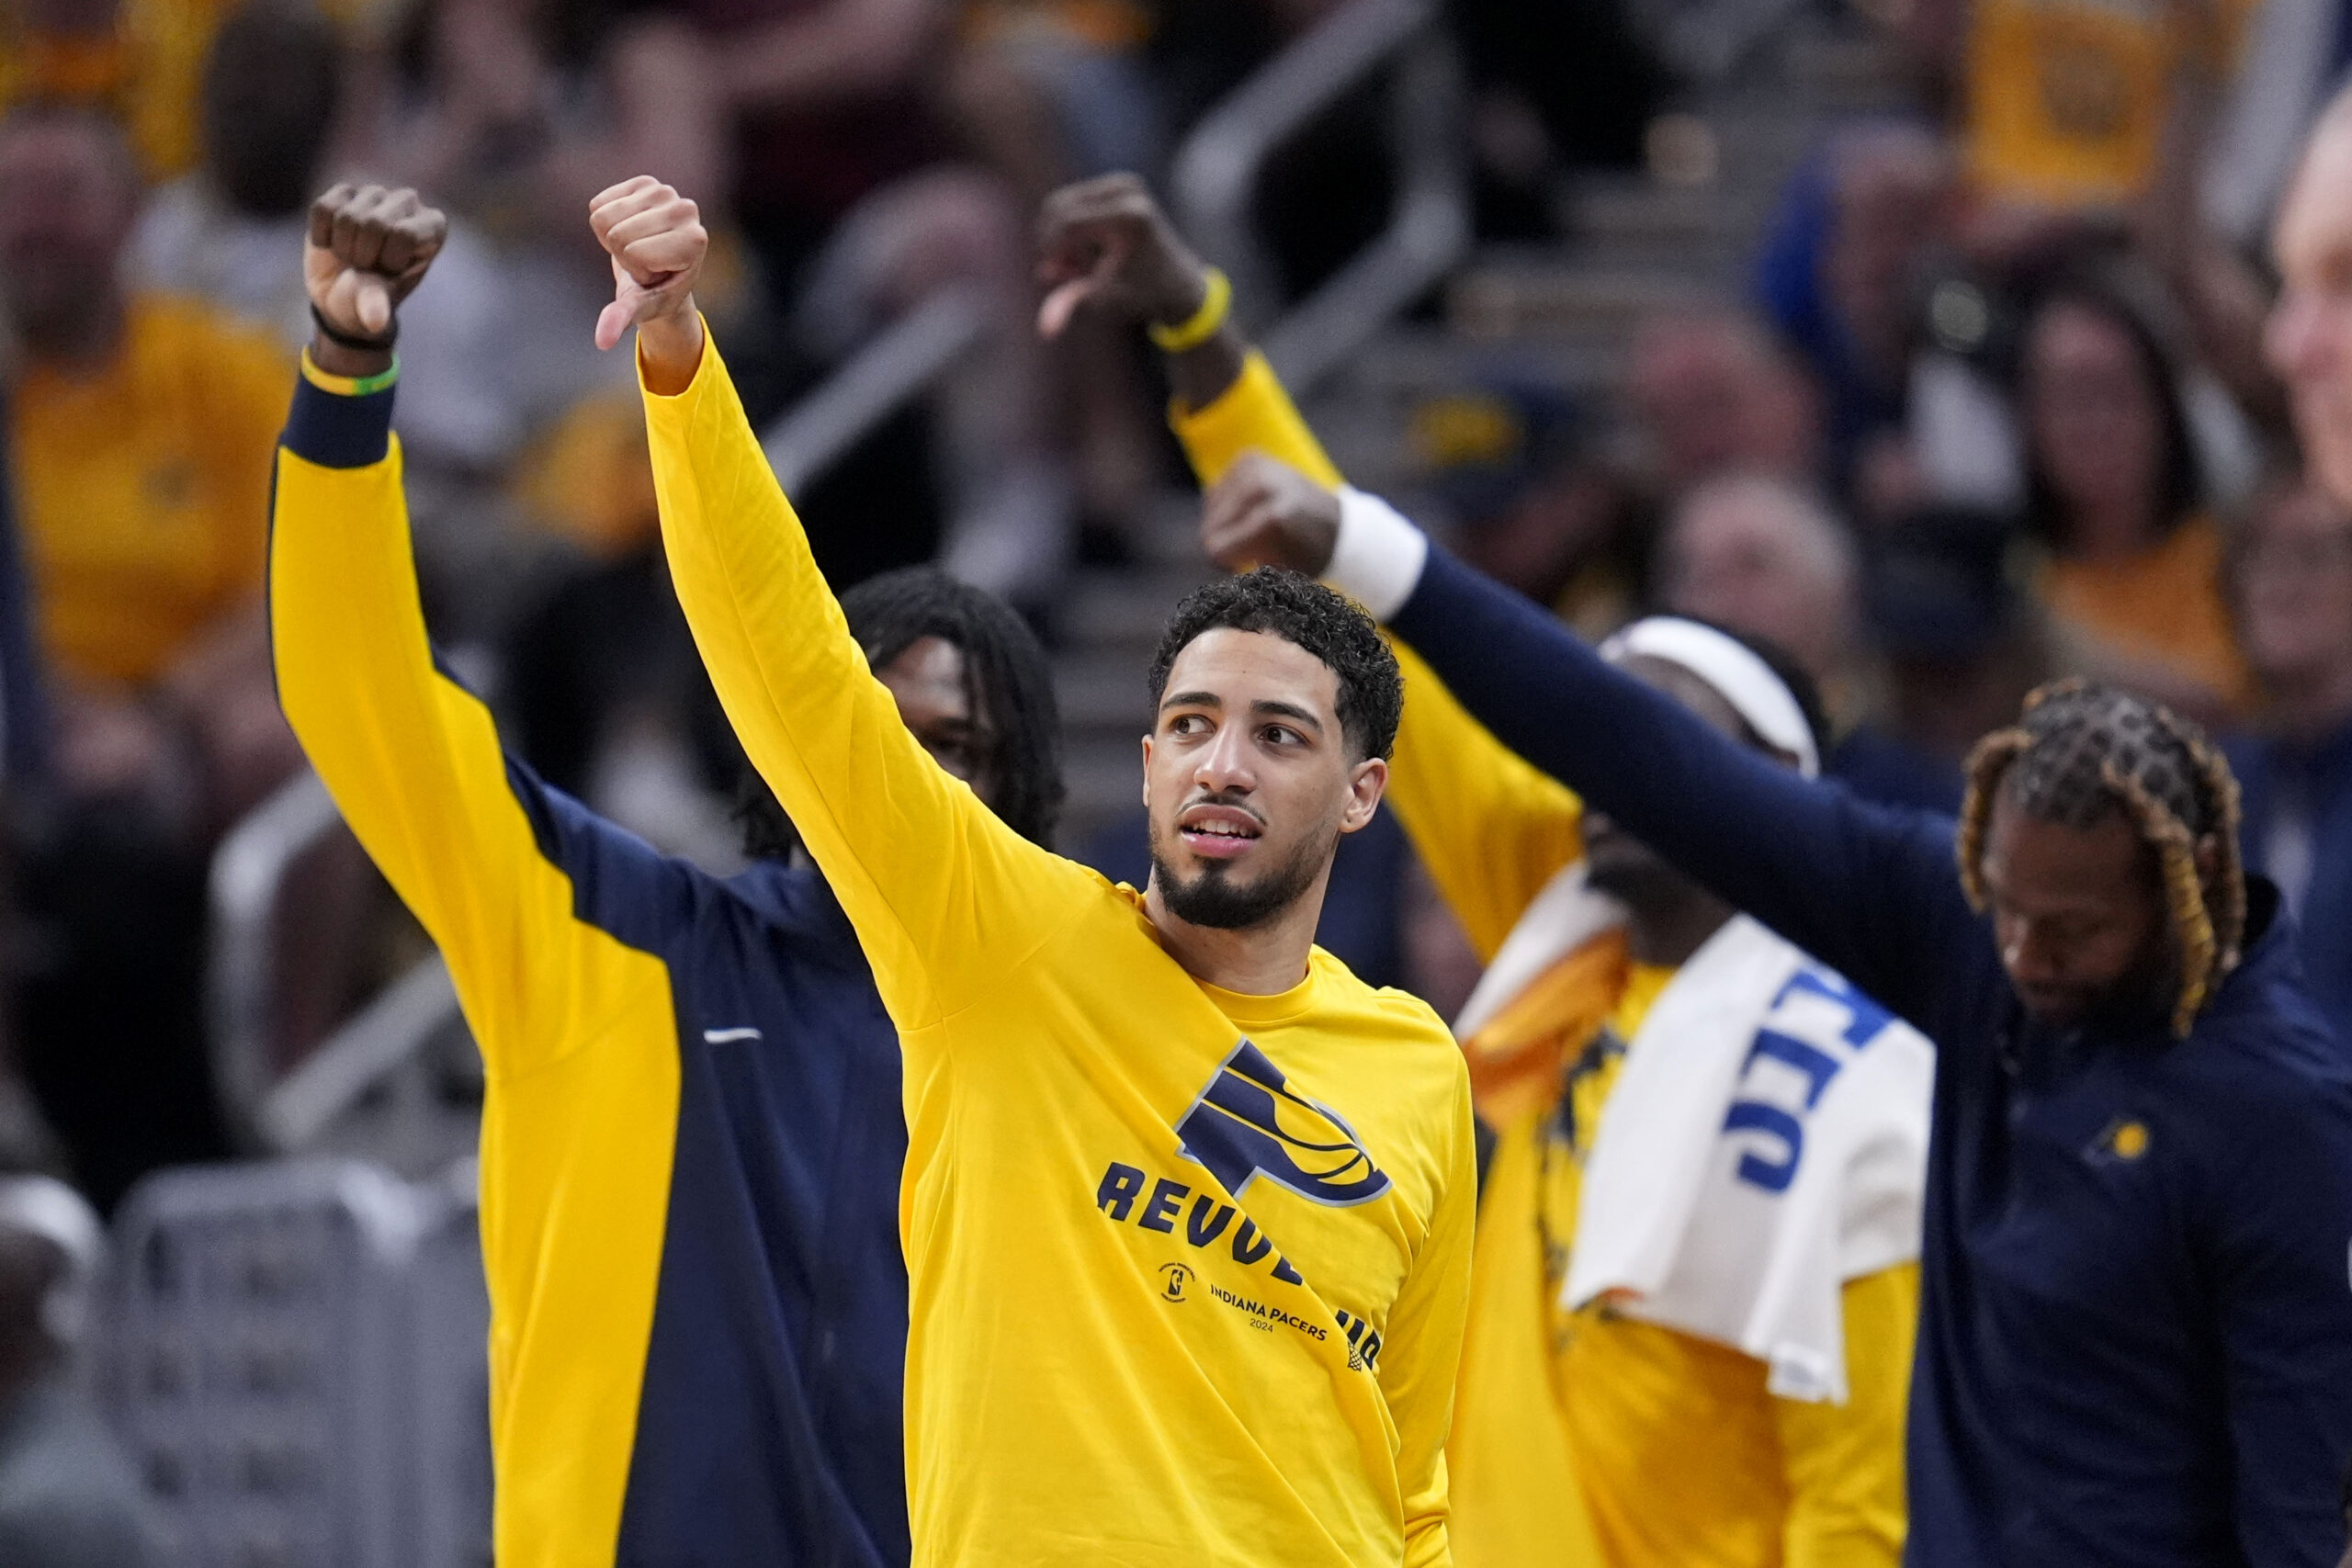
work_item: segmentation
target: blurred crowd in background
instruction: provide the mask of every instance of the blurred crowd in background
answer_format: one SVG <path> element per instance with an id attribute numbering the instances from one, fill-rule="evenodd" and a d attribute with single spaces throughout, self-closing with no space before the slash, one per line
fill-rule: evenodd
<path id="1" fill-rule="evenodd" d="M 582 218 L 599 188 L 649 170 L 700 197 L 720 253 L 707 310 L 759 425 L 781 416 L 921 301 L 956 287 L 981 308 L 983 346 L 797 496 L 834 587 L 924 558 L 1006 593 L 1064 642 L 1072 583 L 1148 569 L 1184 484 L 1154 364 L 1135 344 L 1085 323 L 1049 347 L 1035 334 L 1029 228 L 1040 197 L 1069 178 L 1131 168 L 1166 187 L 1171 153 L 1207 108 L 1345 0 L 5 0 L 0 6 L 0 686 L 6 773 L 0 1167 L 62 1177 L 107 1213 L 144 1171 L 249 1150 L 216 1078 L 207 893 L 217 846 L 301 768 L 271 693 L 260 597 L 271 453 L 308 321 L 300 249 L 309 199 L 338 179 L 415 185 L 454 218 L 449 246 L 403 317 L 399 412 L 430 611 L 444 649 L 539 773 L 667 848 L 725 867 L 740 762 L 664 581 L 631 363 L 590 341 L 611 276 Z M 2051 676 L 2088 672 L 2156 694 L 2227 734 L 2246 795 L 2246 852 L 2301 911 L 2313 991 L 2352 1032 L 2352 519 L 2300 467 L 2274 364 L 2301 346 L 2265 338 L 2268 221 L 2305 128 L 2352 58 L 2352 6 L 2322 0 L 1449 0 L 1478 245 L 1570 256 L 1585 240 L 1564 190 L 1595 171 L 1695 191 L 1725 162 L 1690 108 L 1756 39 L 1790 23 L 1870 43 L 1887 107 L 1828 126 L 1783 186 L 1736 280 L 1642 310 L 1597 390 L 1498 374 L 1419 392 L 1396 433 L 1396 469 L 1419 510 L 1472 560 L 1595 635 L 1649 606 L 1697 615 L 1780 642 L 1822 681 L 1842 739 L 1832 769 L 1869 795 L 1952 807 L 1967 747 Z M 282 1072 L 420 956 L 423 942 L 347 840 L 306 859 L 279 914 L 267 1046 Z M 1252 209 L 1286 298 L 1312 290 L 1385 223 L 1397 176 L 1379 155 L 1383 98 L 1347 95 L 1282 150 L 1260 180 Z M 1351 844 L 1326 938 L 1367 975 L 1458 1006 L 1476 972 L 1393 829 Z M 1140 836 L 1105 807 L 1069 848 L 1139 881 Z M 1460 291 L 1435 290 L 1412 314 L 1424 329 L 1476 331 Z"/>

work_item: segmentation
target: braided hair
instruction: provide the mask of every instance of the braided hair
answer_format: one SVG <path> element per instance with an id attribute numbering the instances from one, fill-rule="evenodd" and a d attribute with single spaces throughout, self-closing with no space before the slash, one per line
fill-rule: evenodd
<path id="1" fill-rule="evenodd" d="M 963 654 L 967 699 L 976 716 L 984 715 L 993 738 L 982 769 L 994 784 L 992 806 L 998 817 L 1025 839 L 1049 847 L 1065 791 L 1060 761 L 1058 709 L 1046 655 L 1031 627 L 1004 601 L 928 565 L 886 572 L 854 586 L 841 597 L 842 611 L 871 669 L 880 670 L 925 637 L 938 637 Z M 765 783 L 746 764 L 741 778 L 734 815 L 744 834 L 744 853 L 753 859 L 786 859 L 799 843 L 798 835 Z"/>
<path id="2" fill-rule="evenodd" d="M 2176 1036 L 2186 1036 L 2196 1016 L 2240 960 L 2246 919 L 2246 892 L 2238 840 L 2239 789 L 2225 760 L 2199 727 L 2153 702 L 2097 683 L 2073 678 L 2044 685 L 2028 696 L 2019 722 L 1980 740 L 1970 759 L 1955 846 L 1961 876 L 1971 904 L 1982 912 L 1987 902 L 1982 861 L 1994 798 L 2005 787 L 2018 806 L 2037 818 L 2073 828 L 2091 827 L 2110 811 L 2121 811 L 2156 854 L 2181 974 L 2170 1021 Z M 2209 837 L 2219 846 L 2220 863 L 2209 886 L 2196 867 L 2196 845 Z"/>

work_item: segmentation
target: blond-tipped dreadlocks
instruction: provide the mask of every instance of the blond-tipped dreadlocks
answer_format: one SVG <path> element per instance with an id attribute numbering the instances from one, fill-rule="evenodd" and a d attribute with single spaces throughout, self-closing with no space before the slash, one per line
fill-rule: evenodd
<path id="1" fill-rule="evenodd" d="M 2183 1037 L 2213 992 L 2239 962 L 2245 920 L 2245 892 L 2238 842 L 2239 791 L 2225 761 L 2198 727 L 2156 704 L 2078 679 L 2047 684 L 2028 697 L 2019 724 L 1987 736 L 1972 753 L 1956 846 L 1962 885 L 1974 908 L 1986 906 L 1981 858 L 1994 798 L 2005 786 L 2019 807 L 2036 818 L 2076 828 L 2089 828 L 2109 810 L 2124 812 L 2157 853 L 2181 974 L 2171 1025 Z M 2210 886 L 2198 874 L 2196 844 L 2210 836 L 2217 842 L 2221 860 Z"/>

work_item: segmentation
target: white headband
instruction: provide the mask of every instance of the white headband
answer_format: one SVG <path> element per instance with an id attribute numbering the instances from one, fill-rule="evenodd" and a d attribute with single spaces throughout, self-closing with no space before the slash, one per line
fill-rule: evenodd
<path id="1" fill-rule="evenodd" d="M 1701 623 L 1679 617 L 1660 615 L 1636 621 L 1603 642 L 1599 652 L 1612 664 L 1636 655 L 1669 662 L 1703 681 L 1731 705 L 1758 738 L 1776 749 L 1795 756 L 1801 774 L 1815 778 L 1820 772 L 1819 750 L 1809 722 L 1787 684 L 1762 658 L 1730 636 Z"/>

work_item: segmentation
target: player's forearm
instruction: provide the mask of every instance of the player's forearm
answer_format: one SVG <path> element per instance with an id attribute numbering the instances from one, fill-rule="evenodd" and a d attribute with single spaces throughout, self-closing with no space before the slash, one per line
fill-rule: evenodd
<path id="1" fill-rule="evenodd" d="M 1563 784 L 1727 901 L 1759 919 L 1926 1027 L 1945 981 L 1970 977 L 1920 974 L 1915 954 L 1957 942 L 1976 926 L 1951 868 L 1949 821 L 1864 807 L 1827 782 L 1805 780 L 1724 736 L 1665 694 L 1611 668 L 1543 609 L 1436 550 L 1414 535 L 1410 550 L 1390 551 L 1337 572 L 1339 559 L 1361 553 L 1344 537 L 1334 576 L 1394 626 L 1498 740 Z"/>
<path id="2" fill-rule="evenodd" d="M 1229 320 L 1202 343 L 1165 357 L 1174 402 L 1182 409 L 1202 411 L 1227 395 L 1242 375 L 1244 367 L 1257 350 Z M 1204 482 L 1212 482 L 1213 477 L 1204 477 Z"/>
<path id="3" fill-rule="evenodd" d="M 644 322 L 639 329 L 638 354 L 645 389 L 663 398 L 676 398 L 688 390 L 701 367 L 707 343 L 707 333 L 701 315 L 689 298 L 682 310 Z"/>
<path id="4" fill-rule="evenodd" d="M 1202 347 L 1170 357 L 1178 404 L 1170 422 L 1203 489 L 1213 487 L 1243 453 L 1254 450 L 1271 456 L 1329 489 L 1343 483 L 1340 473 L 1305 421 L 1270 365 L 1239 339 L 1229 323 Z M 1187 388 L 1188 371 L 1196 384 Z"/>

